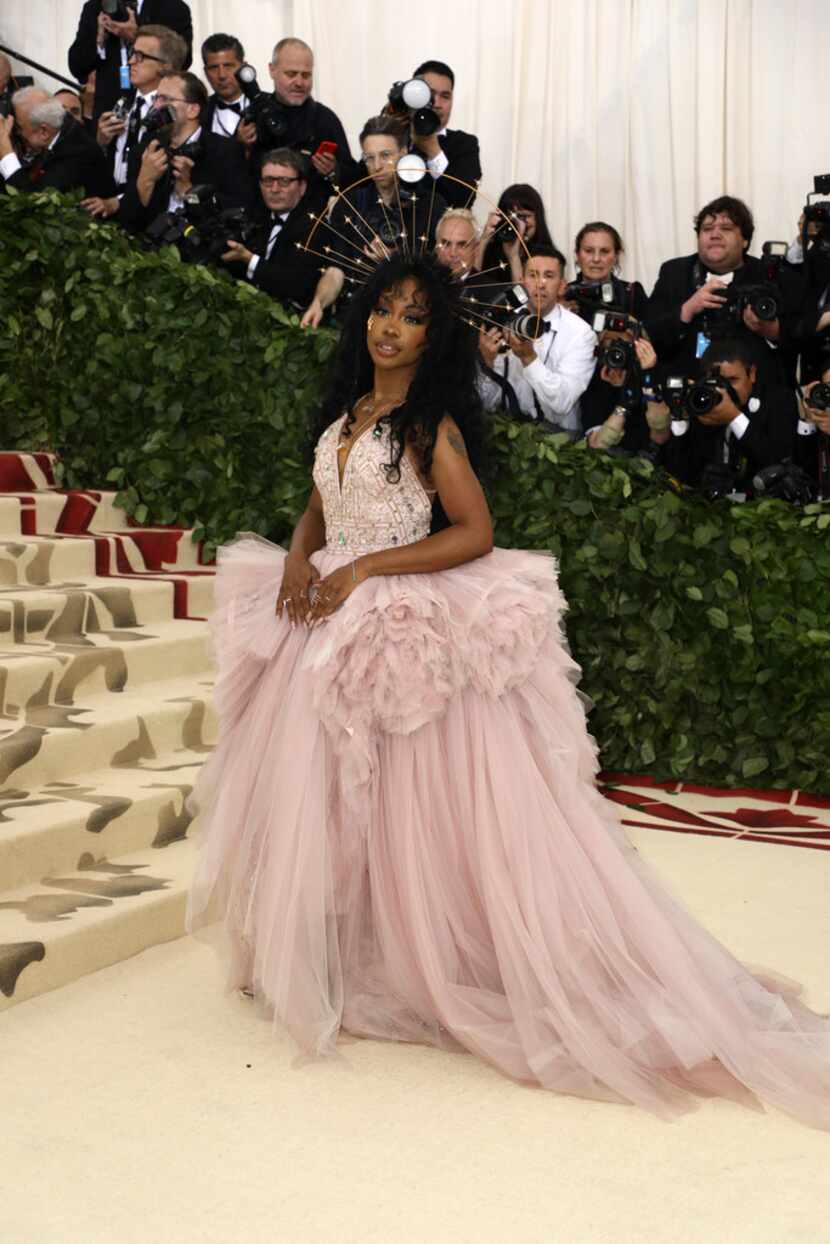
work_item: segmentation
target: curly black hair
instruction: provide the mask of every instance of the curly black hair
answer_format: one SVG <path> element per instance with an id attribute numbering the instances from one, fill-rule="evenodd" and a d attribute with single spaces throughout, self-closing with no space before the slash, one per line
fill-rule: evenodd
<path id="1" fill-rule="evenodd" d="M 478 334 L 463 320 L 464 308 L 460 302 L 461 286 L 448 268 L 430 255 L 419 257 L 397 253 L 380 263 L 352 301 L 332 364 L 328 389 L 312 426 L 312 450 L 323 431 L 335 420 L 348 411 L 347 428 L 353 423 L 355 402 L 373 389 L 374 368 L 366 343 L 367 319 L 376 308 L 381 295 L 413 277 L 429 310 L 426 346 L 403 404 L 380 419 L 390 426 L 391 454 L 386 473 L 391 483 L 400 479 L 400 461 L 407 443 L 417 445 L 424 473 L 429 474 L 439 425 L 444 416 L 452 416 L 461 431 L 472 467 L 481 477 L 484 465 L 484 427 L 481 402 L 476 383 Z"/>

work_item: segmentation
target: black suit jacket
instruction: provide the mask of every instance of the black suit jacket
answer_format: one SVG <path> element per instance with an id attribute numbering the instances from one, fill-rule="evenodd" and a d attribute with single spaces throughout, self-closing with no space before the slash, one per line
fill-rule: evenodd
<path id="1" fill-rule="evenodd" d="M 203 153 L 195 163 L 191 176 L 192 186 L 209 184 L 215 189 L 223 208 L 242 207 L 252 208 L 253 202 L 252 185 L 243 149 L 237 142 L 206 132 L 203 127 L 200 141 Z M 146 207 L 142 204 L 137 191 L 137 173 L 128 179 L 122 200 L 119 218 L 123 226 L 132 233 L 142 233 L 158 216 L 167 211 L 173 184 L 172 172 L 168 170 L 156 184 L 149 203 Z M 139 154 L 149 145 L 149 140 L 145 140 Z"/>
<path id="2" fill-rule="evenodd" d="M 796 451 L 796 437 L 798 410 L 795 394 L 787 387 L 776 385 L 757 385 L 752 394 L 760 400 L 760 408 L 754 413 L 747 412 L 749 425 L 739 442 L 730 437 L 732 458 L 739 480 L 746 480 L 759 470 L 793 456 Z M 704 469 L 709 463 L 723 462 L 724 427 L 706 427 L 693 417 L 684 436 L 673 435 L 663 450 L 663 463 L 670 472 L 683 482 L 694 486 L 699 482 Z"/>
<path id="3" fill-rule="evenodd" d="M 442 175 L 436 181 L 436 190 L 450 207 L 472 206 L 476 195 L 464 185 L 460 185 L 450 178 L 456 178 L 471 185 L 477 186 L 482 177 L 478 139 L 475 135 L 459 130 L 447 130 L 447 133 L 438 136 L 439 143 L 449 162 L 448 166 Z"/>
<path id="4" fill-rule="evenodd" d="M 68 59 L 70 72 L 82 84 L 92 71 L 97 71 L 94 110 L 95 122 L 102 113 L 110 110 L 122 92 L 119 75 L 121 64 L 121 42 L 116 36 L 108 36 L 105 46 L 105 58 L 99 57 L 97 45 L 97 21 L 100 10 L 99 0 L 86 0 L 83 6 L 75 39 L 69 50 Z M 182 0 L 145 0 L 138 18 L 138 26 L 153 24 L 165 26 L 181 35 L 188 44 L 188 56 L 185 68 L 190 67 L 193 36 L 192 19 L 189 4 Z"/>
<path id="5" fill-rule="evenodd" d="M 299 248 L 297 244 L 305 241 L 309 233 L 308 204 L 305 196 L 288 215 L 276 240 L 269 259 L 265 257 L 274 221 L 273 216 L 263 210 L 259 218 L 257 232 L 247 241 L 248 249 L 261 257 L 249 283 L 282 302 L 296 303 L 304 307 L 312 300 L 320 272 L 320 260 Z M 247 265 L 233 264 L 228 267 L 238 279 L 247 280 Z"/>
<path id="6" fill-rule="evenodd" d="M 68 116 L 54 146 L 32 165 L 23 167 L 5 182 L 19 191 L 30 192 L 52 188 L 62 192 L 81 190 L 86 197 L 112 197 L 115 193 L 115 185 L 105 154 L 83 126 Z"/>
<path id="7" fill-rule="evenodd" d="M 323 140 L 333 142 L 337 145 L 334 181 L 342 188 L 351 184 L 359 174 L 359 167 L 352 158 L 345 131 L 337 115 L 328 107 L 310 97 L 299 107 L 283 106 L 281 112 L 286 127 L 280 139 L 257 144 L 254 149 L 253 167 L 258 172 L 263 156 L 275 148 L 288 147 L 305 155 L 308 162 L 308 187 L 306 197 L 309 210 L 320 211 L 334 192 L 332 184 L 321 176 L 311 163 L 311 158 Z"/>
<path id="8" fill-rule="evenodd" d="M 663 263 L 648 303 L 646 323 L 662 371 L 695 376 L 698 369 L 696 357 L 697 335 L 703 325 L 699 316 L 686 325 L 680 319 L 681 306 L 698 288 L 698 255 L 694 254 Z M 779 282 L 782 304 L 780 341 L 777 349 L 773 349 L 760 337 L 741 324 L 727 333 L 731 337 L 737 336 L 752 343 L 756 354 L 760 379 L 769 384 L 790 383 L 793 377 L 794 355 L 791 346 L 793 327 L 798 318 L 803 300 L 803 287 L 785 269 Z M 766 268 L 760 259 L 747 255 L 743 265 L 734 272 L 733 287 L 766 282 Z"/>

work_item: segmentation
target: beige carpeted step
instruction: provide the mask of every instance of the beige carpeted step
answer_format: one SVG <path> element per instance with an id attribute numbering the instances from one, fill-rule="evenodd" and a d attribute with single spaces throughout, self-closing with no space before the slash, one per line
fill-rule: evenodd
<path id="1" fill-rule="evenodd" d="M 84 855 L 111 859 L 136 851 L 164 847 L 186 835 L 190 818 L 184 806 L 207 754 L 205 750 L 178 749 L 166 755 L 141 758 L 134 766 L 86 772 L 72 781 L 47 783 L 24 790 L 8 786 L 0 794 L 0 873 L 6 889 L 17 889 L 76 869 Z"/>
<path id="2" fill-rule="evenodd" d="M 206 618 L 212 609 L 214 574 L 186 529 L 132 527 L 110 491 L 67 492 L 56 489 L 52 456 L 0 453 L 0 1006 L 6 1007 L 182 933 L 186 890 L 190 875 L 189 816 L 184 803 L 216 738 Z"/>
<path id="3" fill-rule="evenodd" d="M 0 894 L 0 1010 L 127 958 L 152 945 L 182 936 L 187 892 L 193 865 L 193 844 L 185 839 L 163 848 L 128 853 L 112 861 L 96 859 L 92 852 L 80 860 L 78 869 L 56 875 L 40 883 Z"/>
<path id="4" fill-rule="evenodd" d="M 0 731 L 0 789 L 10 784 L 27 790 L 48 782 L 74 780 L 79 774 L 107 767 L 129 767 L 141 759 L 162 755 L 181 747 L 209 748 L 215 743 L 215 716 L 211 701 L 212 682 L 207 675 L 195 678 L 172 679 L 116 694 L 110 692 L 86 699 L 83 705 L 61 706 L 44 701 L 26 706 L 25 721 Z"/>

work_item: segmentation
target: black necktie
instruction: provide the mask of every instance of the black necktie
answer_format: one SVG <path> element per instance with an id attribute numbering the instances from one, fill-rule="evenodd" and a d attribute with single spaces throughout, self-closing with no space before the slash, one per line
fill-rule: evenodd
<path id="1" fill-rule="evenodd" d="M 142 115 L 147 102 L 141 97 L 137 96 L 129 119 L 128 128 L 127 148 L 131 147 L 136 140 L 142 125 Z"/>

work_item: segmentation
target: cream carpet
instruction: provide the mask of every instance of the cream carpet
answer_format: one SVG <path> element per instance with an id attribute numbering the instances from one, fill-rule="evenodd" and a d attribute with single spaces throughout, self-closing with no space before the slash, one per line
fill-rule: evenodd
<path id="1" fill-rule="evenodd" d="M 755 1113 L 723 1101 L 706 1102 L 678 1123 L 665 1124 L 633 1108 L 585 1102 L 515 1085 L 472 1057 L 366 1041 L 343 1040 L 343 1061 L 299 1065 L 244 998 L 222 994 L 220 967 L 210 948 L 179 939 L 19 1005 L 0 1018 L 0 1065 L 4 1071 L 0 1139 L 0 1236 L 5 1244 L 145 1243 L 178 1244 L 423 1244 L 782 1244 L 830 1241 L 830 1137 L 775 1113 Z M 830 1011 L 827 949 L 830 944 L 830 852 L 791 846 L 633 828 L 631 836 L 698 916 L 742 958 L 803 980 L 806 1000 L 818 1010 Z"/>

